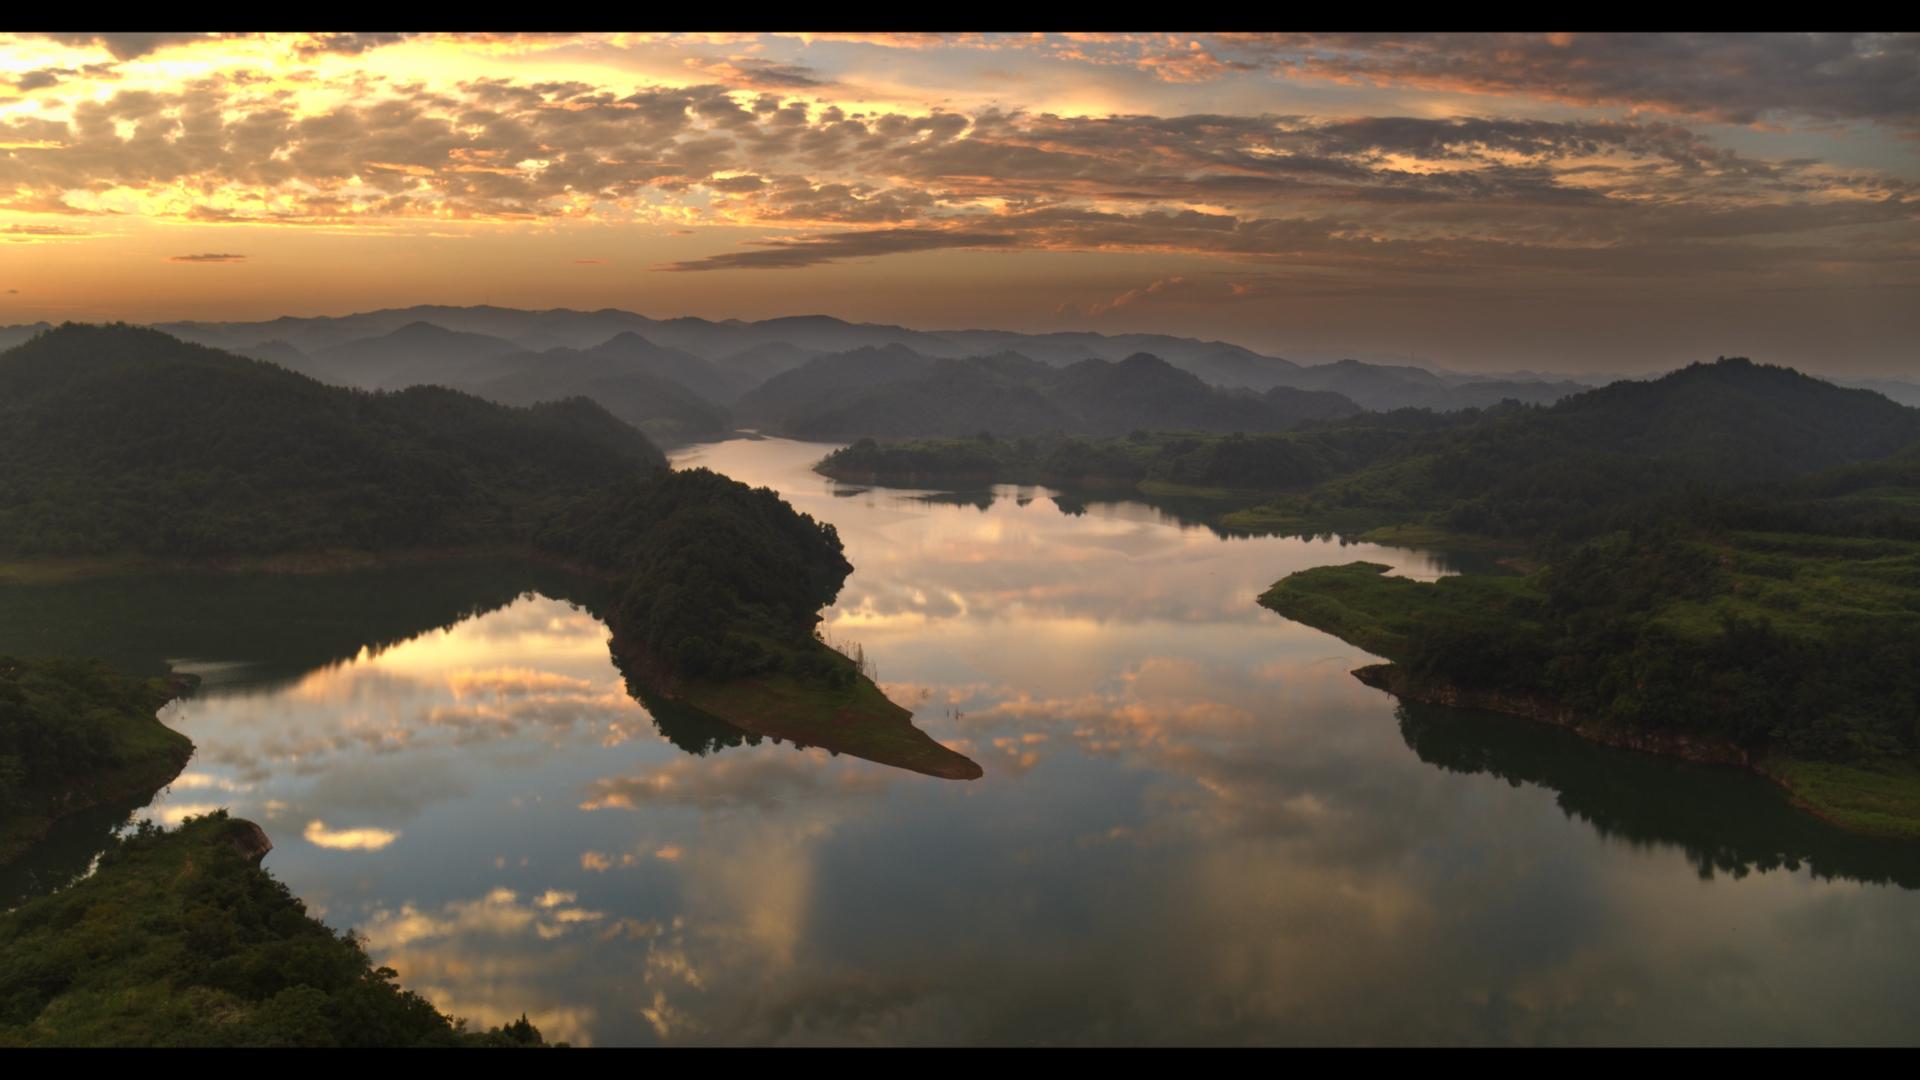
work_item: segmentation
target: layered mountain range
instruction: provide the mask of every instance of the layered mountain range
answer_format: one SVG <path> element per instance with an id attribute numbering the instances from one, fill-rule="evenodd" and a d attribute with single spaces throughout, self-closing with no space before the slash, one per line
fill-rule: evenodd
<path id="1" fill-rule="evenodd" d="M 587 396 L 666 446 L 715 437 L 740 425 L 793 436 L 838 439 L 965 434 L 1102 433 L 1140 429 L 1273 431 L 1364 410 L 1485 408 L 1507 400 L 1546 405 L 1613 378 L 1556 376 L 1532 372 L 1478 375 L 1350 360 L 1308 366 L 1225 342 L 1153 334 L 1027 333 L 976 329 L 933 332 L 811 315 L 760 320 L 657 319 L 617 309 L 532 311 L 493 307 L 417 306 L 346 315 L 236 323 L 182 322 L 155 324 L 175 337 L 275 363 L 331 384 L 374 390 L 439 384 L 512 405 Z M 1842 385 L 1867 386 L 1902 403 L 1920 404 L 1920 385 L 1892 379 L 1834 379 Z M 0 326 L 0 349 L 25 341 L 47 325 Z"/>

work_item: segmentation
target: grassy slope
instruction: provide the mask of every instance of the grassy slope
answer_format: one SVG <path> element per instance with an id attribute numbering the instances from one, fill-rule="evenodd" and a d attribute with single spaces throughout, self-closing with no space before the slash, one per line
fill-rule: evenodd
<path id="1" fill-rule="evenodd" d="M 768 675 L 730 683 L 690 683 L 682 690 L 685 702 L 746 731 L 826 749 L 883 764 L 946 779 L 974 780 L 984 774 L 979 765 L 936 741 L 912 725 L 910 712 L 888 699 L 870 680 L 862 678 L 847 688 L 833 688 L 783 675 Z"/>
<path id="2" fill-rule="evenodd" d="M 1427 583 L 1388 574 L 1386 564 L 1356 562 L 1343 565 L 1316 567 L 1283 578 L 1261 596 L 1260 603 L 1290 619 L 1320 629 L 1369 652 L 1393 660 L 1404 659 L 1407 639 L 1428 618 L 1441 617 L 1504 625 L 1509 604 L 1534 592 L 1529 578 L 1455 575 Z"/>

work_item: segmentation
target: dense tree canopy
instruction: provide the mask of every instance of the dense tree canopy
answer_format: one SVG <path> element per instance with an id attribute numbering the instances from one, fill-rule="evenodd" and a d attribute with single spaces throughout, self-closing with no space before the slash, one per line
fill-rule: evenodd
<path id="1" fill-rule="evenodd" d="M 168 832 L 145 823 L 101 855 L 99 872 L 52 896 L 32 900 L 0 918 L 0 1045 L 372 1047 L 542 1044 L 538 1030 L 524 1020 L 480 1034 L 440 1012 L 428 1000 L 398 986 L 394 969 L 373 966 L 354 935 L 334 932 L 308 914 L 303 903 L 260 867 L 243 842 L 251 827 L 217 810 Z"/>
<path id="2" fill-rule="evenodd" d="M 557 506 L 627 477 L 664 468 L 665 458 L 643 435 L 583 399 L 515 409 L 434 387 L 379 394 L 327 386 L 272 365 L 181 342 L 157 332 L 131 327 L 69 324 L 0 355 L 0 552 L 21 555 L 138 553 L 166 557 L 205 558 L 331 548 L 378 549 L 496 541 L 512 536 Z"/>
<path id="3" fill-rule="evenodd" d="M 705 469 L 695 468 L 625 485 L 554 520 L 537 540 L 544 549 L 618 575 L 624 590 L 609 621 L 656 660 L 681 673 L 704 678 L 731 678 L 789 666 L 786 652 L 809 644 L 822 607 L 833 600 L 851 569 L 834 528 L 795 511 L 770 488 L 752 488 Z"/>
<path id="4" fill-rule="evenodd" d="M 1730 360 L 1690 367 L 1653 382 L 1616 384 L 1542 409 L 1524 408 L 1411 441 L 1368 467 L 1279 504 L 1304 517 L 1359 507 L 1380 515 L 1504 539 L 1538 569 L 1498 590 L 1468 579 L 1430 586 L 1315 570 L 1285 580 L 1267 595 L 1270 604 L 1388 655 L 1418 679 L 1545 694 L 1604 726 L 1707 737 L 1765 756 L 1861 764 L 1920 757 L 1920 413 L 1867 391 L 1841 389 L 1788 370 Z"/>
<path id="5" fill-rule="evenodd" d="M 850 570 L 833 529 L 795 512 L 770 489 L 755 490 L 705 470 L 674 473 L 646 437 L 582 398 L 517 409 L 431 386 L 383 394 L 328 386 L 272 365 L 186 344 L 148 329 L 67 325 L 0 355 L 0 552 L 18 555 L 140 555 L 179 560 L 334 550 L 502 548 L 535 551 L 616 581 L 623 597 L 607 620 L 666 673 L 723 679 L 777 669 L 844 682 L 845 670 L 809 633 Z"/>

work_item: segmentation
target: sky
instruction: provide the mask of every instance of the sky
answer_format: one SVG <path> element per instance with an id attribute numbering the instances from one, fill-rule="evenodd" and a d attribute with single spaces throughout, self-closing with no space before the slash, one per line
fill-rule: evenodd
<path id="1" fill-rule="evenodd" d="M 1297 360 L 1391 360 L 1470 370 L 1642 372 L 1732 354 L 1838 375 L 1920 375 L 1920 34 L 986 34 L 230 34 L 0 34 L 0 325 L 45 320 L 251 320 L 435 303 L 631 310 L 658 317 L 756 318 L 815 313 L 929 329 L 1152 331 L 1226 340 Z"/>

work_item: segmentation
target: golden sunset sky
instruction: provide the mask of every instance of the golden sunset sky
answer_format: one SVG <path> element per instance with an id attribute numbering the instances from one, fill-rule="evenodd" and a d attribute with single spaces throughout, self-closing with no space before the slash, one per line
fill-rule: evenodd
<path id="1" fill-rule="evenodd" d="M 1389 358 L 1468 369 L 1643 371 L 1732 353 L 1839 374 L 1920 374 L 1920 35 L 708 35 L 0 34 L 0 325 L 45 320 L 268 319 L 430 303 L 589 308 L 742 319 L 814 313 L 933 329 L 1156 331 L 1229 340 L 1293 359 Z"/>

